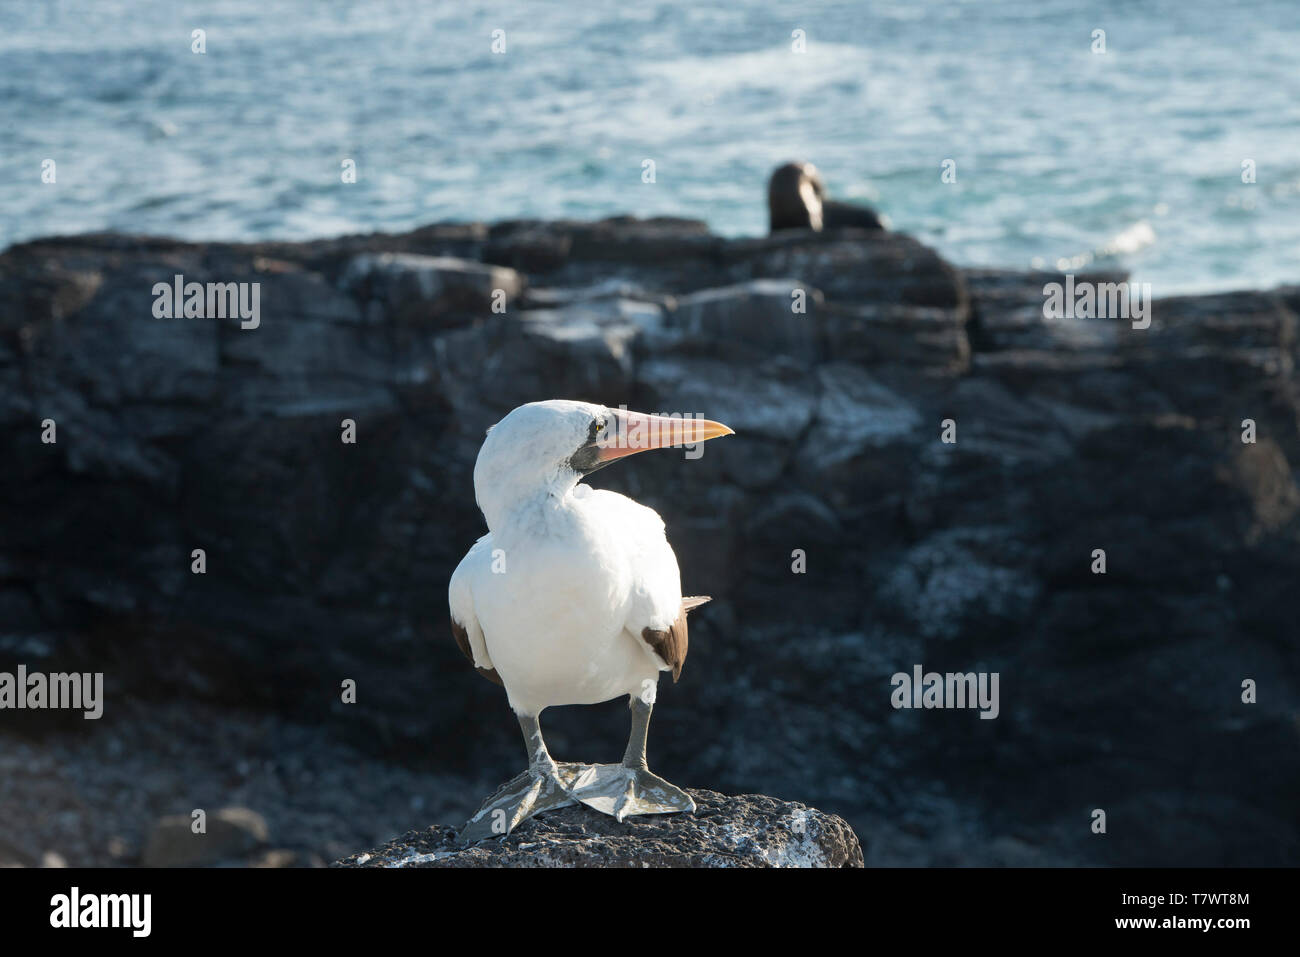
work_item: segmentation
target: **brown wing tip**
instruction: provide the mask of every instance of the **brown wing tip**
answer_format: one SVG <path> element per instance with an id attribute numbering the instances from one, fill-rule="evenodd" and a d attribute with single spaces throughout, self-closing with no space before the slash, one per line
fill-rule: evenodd
<path id="1" fill-rule="evenodd" d="M 464 656 L 473 664 L 474 660 L 466 628 L 453 617 L 450 621 L 452 633 L 458 647 Z M 475 666 L 475 670 L 489 680 L 498 685 L 504 687 L 503 681 L 495 669 L 485 669 Z"/>
<path id="2" fill-rule="evenodd" d="M 688 611 L 712 600 L 711 596 L 691 596 L 682 598 L 682 607 L 684 611 Z"/>

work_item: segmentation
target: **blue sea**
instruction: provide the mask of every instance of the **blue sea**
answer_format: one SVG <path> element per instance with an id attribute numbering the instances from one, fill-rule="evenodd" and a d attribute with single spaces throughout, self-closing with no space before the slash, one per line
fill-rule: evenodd
<path id="1" fill-rule="evenodd" d="M 774 165 L 796 157 L 816 163 L 834 196 L 876 204 L 893 222 L 962 264 L 1011 267 L 1121 265 L 1162 294 L 1300 282 L 1300 2 L 1279 0 L 1234 4 L 1213 0 L 899 0 L 895 2 L 698 2 L 341 0 L 0 0 L 0 246 L 42 235 L 110 229 L 199 239 L 312 238 L 359 231 L 398 230 L 438 220 L 673 214 L 702 218 L 724 235 L 762 234 L 766 230 L 765 179 Z M 42 183 L 43 162 L 53 159 L 56 182 Z M 193 31 L 202 29 L 207 52 L 193 53 Z M 356 165 L 357 182 L 341 181 L 346 159 Z M 654 183 L 643 182 L 644 160 L 655 161 Z M 492 52 L 494 31 L 504 31 L 505 52 Z"/>

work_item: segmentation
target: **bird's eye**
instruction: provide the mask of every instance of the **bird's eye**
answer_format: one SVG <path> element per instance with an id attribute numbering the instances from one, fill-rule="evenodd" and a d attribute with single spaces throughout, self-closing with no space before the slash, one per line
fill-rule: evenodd
<path id="1" fill-rule="evenodd" d="M 596 422 L 595 429 L 597 433 L 601 432 L 605 427 L 604 422 Z"/>

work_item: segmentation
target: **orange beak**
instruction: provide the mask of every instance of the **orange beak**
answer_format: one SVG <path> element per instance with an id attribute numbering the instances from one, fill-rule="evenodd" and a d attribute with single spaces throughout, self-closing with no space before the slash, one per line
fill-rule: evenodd
<path id="1" fill-rule="evenodd" d="M 674 447 L 689 447 L 712 438 L 734 434 L 733 430 L 718 422 L 700 418 L 651 415 L 623 410 L 611 410 L 618 426 L 606 435 L 597 440 L 597 459 L 603 464 L 641 451 Z"/>

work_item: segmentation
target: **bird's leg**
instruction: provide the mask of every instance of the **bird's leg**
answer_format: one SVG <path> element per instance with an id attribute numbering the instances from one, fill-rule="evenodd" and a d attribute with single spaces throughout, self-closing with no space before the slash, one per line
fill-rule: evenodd
<path id="1" fill-rule="evenodd" d="M 529 768 L 504 785 L 486 801 L 461 830 L 459 836 L 462 843 L 471 844 L 492 837 L 504 836 L 528 818 L 542 811 L 575 804 L 569 790 L 578 766 L 556 764 L 547 750 L 537 716 L 519 714 L 518 719 L 529 752 Z"/>
<path id="2" fill-rule="evenodd" d="M 529 753 L 529 768 L 535 775 L 554 776 L 556 771 L 556 765 L 550 755 L 543 738 L 540 727 L 539 718 L 519 713 L 518 719 Z"/>
<path id="3" fill-rule="evenodd" d="M 629 707 L 631 714 L 631 729 L 623 760 L 623 766 L 630 769 L 648 770 L 646 754 L 649 720 L 654 704 L 645 702 L 641 696 L 631 695 L 629 699 Z"/>
<path id="4" fill-rule="evenodd" d="M 696 804 L 686 792 L 649 771 L 646 759 L 646 745 L 649 720 L 654 705 L 643 696 L 631 695 L 628 701 L 632 716 L 631 732 L 621 765 L 595 765 L 585 769 L 572 785 L 573 796 L 587 806 L 613 816 L 620 822 L 630 815 L 694 812 Z"/>

